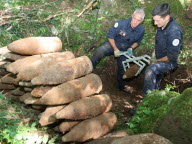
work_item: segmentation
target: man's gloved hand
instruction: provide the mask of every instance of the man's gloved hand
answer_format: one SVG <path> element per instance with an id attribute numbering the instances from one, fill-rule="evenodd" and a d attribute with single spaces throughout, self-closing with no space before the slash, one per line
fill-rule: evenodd
<path id="1" fill-rule="evenodd" d="M 115 50 L 114 53 L 115 58 L 116 57 L 120 57 L 120 51 L 119 50 Z"/>
<path id="2" fill-rule="evenodd" d="M 133 54 L 133 52 L 132 48 L 128 48 L 127 51 L 128 56 L 132 56 Z"/>

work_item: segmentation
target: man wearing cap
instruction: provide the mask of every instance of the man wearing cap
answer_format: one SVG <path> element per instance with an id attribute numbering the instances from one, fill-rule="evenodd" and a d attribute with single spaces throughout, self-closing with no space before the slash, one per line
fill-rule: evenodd
<path id="1" fill-rule="evenodd" d="M 123 77 L 124 71 L 122 63 L 126 58 L 125 56 L 120 56 L 120 51 L 128 51 L 129 55 L 132 55 L 132 50 L 139 46 L 144 35 L 144 27 L 140 24 L 144 21 L 145 14 L 143 9 L 136 9 L 133 14 L 131 18 L 127 19 L 121 20 L 115 23 L 113 27 L 110 28 L 107 35 L 108 41 L 98 48 L 91 59 L 94 68 L 96 68 L 96 66 L 100 61 L 103 57 L 107 56 L 114 55 L 117 61 L 118 70 L 117 73 L 117 78 L 120 91 L 121 90 L 127 93 L 129 93 L 128 86 L 127 87 L 125 80 L 121 77 Z"/>

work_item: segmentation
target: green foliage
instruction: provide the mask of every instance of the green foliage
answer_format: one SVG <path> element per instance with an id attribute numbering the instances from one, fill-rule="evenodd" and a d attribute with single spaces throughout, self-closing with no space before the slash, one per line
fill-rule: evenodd
<path id="1" fill-rule="evenodd" d="M 63 12 L 62 10 L 58 10 L 58 6 L 62 0 L 57 0 L 53 2 L 44 1 L 36 0 L 23 0 L 25 1 L 17 0 L 10 0 L 12 1 L 4 0 L 0 6 L 4 9 L 11 8 L 9 14 L 12 13 L 11 23 L 2 26 L 0 30 L 0 34 L 1 40 L 0 47 L 5 46 L 14 41 L 23 38 L 33 36 L 58 36 L 62 40 L 63 44 L 63 49 L 73 51 L 78 55 L 92 55 L 86 51 L 89 47 L 93 45 L 98 47 L 106 40 L 106 34 L 108 30 L 112 25 L 115 21 L 126 18 L 131 17 L 133 11 L 137 8 L 145 7 L 146 16 L 145 20 L 143 24 L 145 28 L 145 34 L 141 44 L 134 52 L 134 56 L 146 54 L 151 55 L 154 49 L 155 35 L 156 28 L 153 23 L 151 12 L 158 3 L 164 2 L 168 2 L 171 7 L 173 16 L 181 26 L 184 30 L 184 47 L 182 52 L 179 57 L 180 61 L 180 64 L 188 64 L 188 60 L 192 59 L 191 53 L 189 45 L 192 27 L 184 21 L 180 17 L 184 15 L 184 10 L 183 8 L 186 4 L 188 0 L 178 0 L 174 1 L 170 0 L 166 1 L 165 0 L 151 1 L 147 1 L 143 4 L 139 1 L 126 1 L 114 2 L 116 6 L 121 5 L 121 10 L 114 9 L 110 12 L 110 8 L 102 9 L 102 13 L 99 13 L 98 21 L 96 24 L 96 10 L 90 11 L 88 15 L 83 15 L 78 18 L 77 14 L 81 12 L 84 7 L 81 0 L 77 2 L 73 0 L 69 1 L 76 4 L 72 7 L 73 11 L 71 14 L 67 12 L 62 15 L 54 17 L 44 22 L 45 19 L 52 15 Z M 23 8 L 16 6 L 26 6 Z M 105 3 L 101 3 L 102 7 Z M 30 8 L 24 8 L 28 6 Z M 105 23 L 109 23 L 106 26 Z"/>
<path id="2" fill-rule="evenodd" d="M 156 128 L 154 128 L 154 133 L 156 133 L 169 139 L 172 143 L 177 144 L 182 144 L 180 143 L 186 144 L 190 144 L 192 140 L 192 136 L 191 138 L 192 132 L 192 125 L 191 121 L 192 117 L 192 97 L 191 92 L 192 94 L 192 88 L 187 88 L 183 93 L 176 97 L 171 101 L 166 114 L 158 121 L 159 125 L 156 125 Z"/>
<path id="3" fill-rule="evenodd" d="M 134 54 L 137 55 L 141 55 L 146 54 L 151 55 L 154 49 L 155 45 L 155 39 L 154 41 L 155 37 L 156 27 L 153 26 L 153 22 L 151 18 L 145 18 L 144 22 L 142 24 L 145 28 L 145 33 L 140 46 L 135 50 L 137 51 L 134 51 Z"/>
<path id="4" fill-rule="evenodd" d="M 99 47 L 103 42 L 107 40 L 106 37 L 109 28 L 113 25 L 115 21 L 131 17 L 131 16 L 136 7 L 137 8 L 145 7 L 146 17 L 143 23 L 146 31 L 144 37 L 140 46 L 134 51 L 134 55 L 141 55 L 146 54 L 150 55 L 154 49 L 155 35 L 156 28 L 153 24 L 151 13 L 156 5 L 162 2 L 168 2 L 171 7 L 173 16 L 181 26 L 183 28 L 185 28 L 184 33 L 184 47 L 180 57 L 181 64 L 187 64 L 189 59 L 191 59 L 191 51 L 184 52 L 191 46 L 188 45 L 192 27 L 180 18 L 184 16 L 184 8 L 188 0 L 181 0 L 182 2 L 178 0 L 172 1 L 173 0 L 164 1 L 166 0 L 150 1 L 143 1 L 146 3 L 142 3 L 139 1 L 127 1 L 123 0 L 116 2 L 108 2 L 109 6 L 106 6 L 106 2 L 101 2 L 101 10 L 99 13 L 98 20 L 96 23 L 96 16 L 97 10 L 92 10 L 88 12 L 79 17 L 76 16 L 82 11 L 84 7 L 84 3 L 82 3 L 82 0 L 78 1 L 70 0 L 68 1 L 71 2 L 71 10 L 65 12 L 60 6 L 61 0 L 50 1 L 32 0 L 5 0 L 1 2 L 0 7 L 2 10 L 9 9 L 7 14 L 12 17 L 8 19 L 5 19 L 11 23 L 4 24 L 1 26 L 0 33 L 1 40 L 0 47 L 5 46 L 14 41 L 20 39 L 27 37 L 36 36 L 58 36 L 62 40 L 63 44 L 63 50 L 69 50 L 75 52 L 76 56 L 85 55 L 91 56 L 93 54 L 86 51 L 89 47 L 93 45 Z M 62 15 L 54 16 L 58 14 Z M 46 19 L 52 16 L 52 18 Z"/>
<path id="5" fill-rule="evenodd" d="M 48 25 L 46 25 L 42 23 L 42 19 L 45 19 L 48 15 L 49 17 L 49 13 L 38 10 L 32 9 L 30 10 L 28 9 L 15 8 L 10 10 L 13 16 L 9 19 L 9 23 L 5 25 L 3 25 L 0 31 L 1 41 L 0 47 L 7 45 L 12 42 L 19 39 L 32 36 L 50 36 L 51 34 L 49 30 Z"/>
<path id="6" fill-rule="evenodd" d="M 35 121 L 35 116 L 30 112 L 25 110 L 17 104 L 0 93 L 0 104 L 1 102 L 0 109 L 0 143 L 3 144 L 17 144 L 36 143 L 34 142 L 45 144 L 47 143 L 54 144 L 55 140 L 56 140 L 57 136 L 53 137 L 54 138 L 49 138 L 49 135 L 44 131 L 46 130 L 37 129 L 37 122 L 34 121 L 31 125 L 29 122 L 23 123 L 22 121 L 28 113 L 29 118 L 30 117 L 34 117 L 33 118 Z"/>
<path id="7" fill-rule="evenodd" d="M 184 8 L 186 4 L 182 2 L 179 0 L 159 0 L 157 1 L 152 0 L 146 1 L 145 4 L 147 6 L 145 10 L 146 14 L 146 17 L 149 18 L 153 16 L 151 14 L 153 10 L 158 4 L 163 3 L 168 3 L 170 5 L 172 16 L 173 14 L 175 18 L 178 18 L 184 15 Z"/>
<path id="8" fill-rule="evenodd" d="M 191 94 L 192 92 L 192 88 L 188 88 L 186 89 L 185 89 L 183 93 L 178 97 L 174 100 L 174 102 L 170 104 L 170 109 L 169 107 L 168 111 L 169 109 L 168 114 L 174 115 L 173 116 L 180 120 L 182 127 L 185 127 L 186 130 L 188 124 L 189 125 L 191 126 L 190 121 L 191 123 L 192 113 L 192 98 Z"/>
<path id="9" fill-rule="evenodd" d="M 181 52 L 179 56 L 179 60 L 180 60 L 179 62 L 180 64 L 188 66 L 191 63 L 192 59 L 192 54 L 190 42 L 191 42 L 191 36 L 192 26 L 190 21 L 188 22 L 181 21 L 180 23 L 182 28 L 183 28 L 183 34 L 184 32 L 183 41 L 183 47 Z"/>
<path id="10" fill-rule="evenodd" d="M 158 90 L 150 91 L 144 99 L 138 106 L 136 113 L 127 124 L 128 124 L 129 129 L 133 131 L 135 134 L 142 133 L 153 132 L 153 129 L 158 125 L 158 121 L 167 111 L 171 100 L 179 95 L 178 93 L 171 91 L 170 90 L 174 88 L 173 86 L 169 85 L 168 84 L 165 90 Z"/>
<path id="11" fill-rule="evenodd" d="M 33 3 L 39 4 L 38 3 L 43 1 L 41 0 L 2 0 L 0 6 L 0 10 L 3 9 L 14 7 L 21 5 L 29 5 Z"/>
<path id="12" fill-rule="evenodd" d="M 99 40 L 97 39 L 103 37 L 103 33 L 105 33 L 99 28 L 103 25 L 101 24 L 102 18 L 98 18 L 97 22 L 96 20 L 96 16 L 94 15 L 89 15 L 84 18 L 73 19 L 72 18 L 68 24 L 65 24 L 64 22 L 63 27 L 66 27 L 61 31 L 60 32 L 59 37 L 61 38 L 63 42 L 63 46 L 65 50 L 68 49 L 72 50 L 73 51 L 77 50 L 80 51 L 80 55 L 82 55 L 94 41 L 94 43 Z M 55 28 L 58 29 L 62 26 L 61 25 Z M 67 16 L 70 17 L 72 16 Z"/>

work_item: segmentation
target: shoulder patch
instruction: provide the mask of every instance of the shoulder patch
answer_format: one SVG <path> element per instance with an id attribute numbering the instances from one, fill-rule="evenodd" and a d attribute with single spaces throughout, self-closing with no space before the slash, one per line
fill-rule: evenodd
<path id="1" fill-rule="evenodd" d="M 119 24 L 118 23 L 117 21 L 114 25 L 115 28 L 117 28 Z"/>
<path id="2" fill-rule="evenodd" d="M 178 46 L 180 42 L 179 39 L 174 39 L 172 42 L 173 46 Z"/>

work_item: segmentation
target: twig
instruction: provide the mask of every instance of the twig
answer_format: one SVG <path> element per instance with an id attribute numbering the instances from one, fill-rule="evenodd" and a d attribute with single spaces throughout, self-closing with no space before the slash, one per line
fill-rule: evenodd
<path id="1" fill-rule="evenodd" d="M 189 76 L 188 78 L 184 79 L 175 79 L 178 80 L 178 81 L 183 83 L 192 82 Z"/>
<path id="2" fill-rule="evenodd" d="M 45 22 L 55 17 L 65 14 L 66 13 L 59 13 L 61 14 L 50 15 L 45 19 L 42 21 Z"/>
<path id="3" fill-rule="evenodd" d="M 16 21 L 15 20 L 12 20 L 8 21 L 0 21 L 1 22 L 0 27 L 4 25 L 10 24 L 14 22 L 12 21 Z M 26 18 L 22 18 L 20 19 L 16 19 L 17 22 L 18 21 L 26 20 Z"/>

